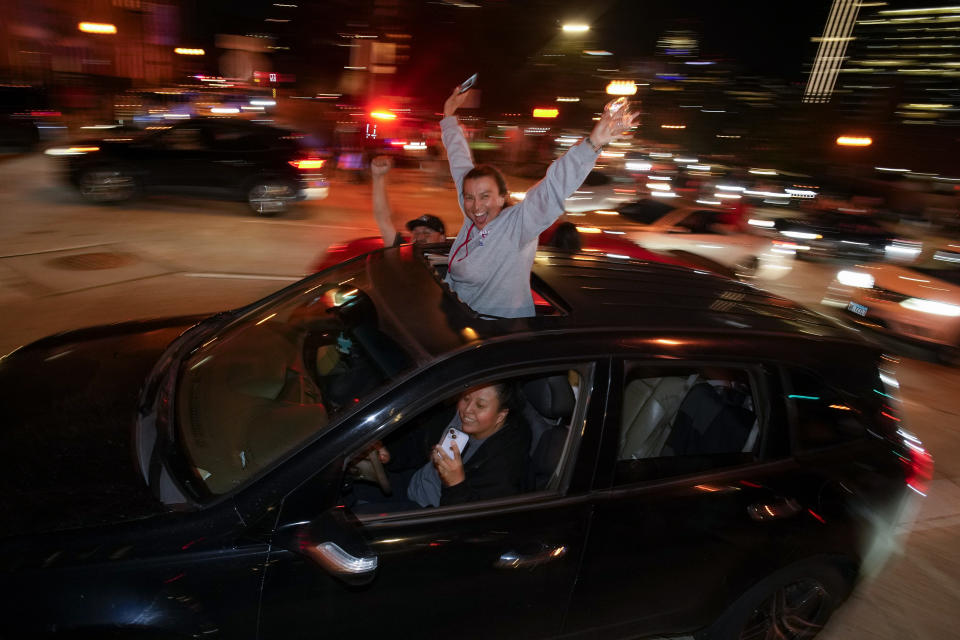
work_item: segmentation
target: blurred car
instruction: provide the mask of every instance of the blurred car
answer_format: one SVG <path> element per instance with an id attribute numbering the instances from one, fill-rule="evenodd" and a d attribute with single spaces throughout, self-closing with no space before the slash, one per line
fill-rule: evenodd
<path id="1" fill-rule="evenodd" d="M 852 288 L 852 297 L 846 308 L 849 315 L 856 322 L 902 337 L 939 347 L 945 359 L 952 362 L 960 362 L 960 244 L 948 244 L 940 248 L 930 249 L 911 265 L 881 264 L 876 263 L 864 264 L 837 273 L 839 283 Z"/>
<path id="2" fill-rule="evenodd" d="M 774 221 L 774 228 L 782 236 L 798 245 L 798 256 L 804 258 L 848 259 L 860 260 L 867 259 L 881 260 L 887 257 L 898 237 L 876 219 L 869 215 L 832 210 L 821 212 L 809 212 L 803 217 L 779 218 Z M 904 244 L 901 239 L 896 245 Z"/>
<path id="3" fill-rule="evenodd" d="M 249 306 L 205 318 L 177 318 L 86 329 L 50 336 L 0 359 L 4 420 L 0 443 L 8 458 L 0 470 L 0 575 L 10 589 L 0 603 L 2 637 L 216 637 L 231 638 L 380 637 L 383 625 L 362 623 L 374 612 L 398 638 L 453 634 L 458 638 L 665 635 L 696 633 L 708 638 L 811 637 L 846 598 L 897 518 L 911 489 L 924 491 L 932 460 L 897 417 L 896 392 L 875 348 L 831 320 L 740 282 L 678 267 L 541 251 L 533 267 L 532 286 L 551 305 L 531 319 L 479 318 L 442 285 L 449 245 L 377 251 L 303 280 Z M 424 509 L 356 501 L 360 486 L 385 496 L 393 487 L 372 447 L 420 433 L 423 423 L 448 414 L 462 390 L 501 380 L 522 387 L 526 401 L 518 428 L 529 430 L 528 480 L 520 492 Z M 464 624 L 464 601 L 481 614 Z"/>
<path id="4" fill-rule="evenodd" d="M 122 134 L 80 141 L 46 150 L 46 154 L 60 157 L 66 162 L 69 179 L 86 199 L 99 203 L 124 202 L 141 194 L 168 193 L 217 197 L 245 201 L 256 215 L 270 215 L 285 212 L 294 201 L 327 197 L 329 185 L 323 171 L 325 160 L 311 156 L 299 143 L 300 136 L 289 131 L 241 120 L 200 118 L 181 122 L 143 137 Z"/>
<path id="5" fill-rule="evenodd" d="M 62 115 L 58 110 L 51 108 L 46 92 L 40 88 L 29 85 L 16 83 L 0 84 L 0 150 L 24 152 L 34 150 L 41 141 L 53 139 L 67 130 L 62 121 Z"/>
<path id="6" fill-rule="evenodd" d="M 617 235 L 596 230 L 596 232 L 578 232 L 579 251 L 585 253 L 618 259 L 634 259 L 676 265 L 705 270 L 728 277 L 735 277 L 734 272 L 726 267 L 701 256 L 681 251 L 662 253 L 651 251 Z M 308 273 L 316 273 L 362 254 L 383 248 L 384 244 L 380 236 L 372 236 L 355 239 L 344 243 L 334 243 L 310 265 Z M 560 223 L 556 223 L 541 233 L 538 243 L 544 247 L 557 247 L 555 236 Z M 404 237 L 404 242 L 410 242 L 409 238 Z M 542 303 L 535 296 L 535 303 Z"/>
<path id="7" fill-rule="evenodd" d="M 564 201 L 564 210 L 570 212 L 581 212 L 596 209 L 612 208 L 620 204 L 636 199 L 637 189 L 633 176 L 610 172 L 591 170 L 580 187 Z"/>
<path id="8" fill-rule="evenodd" d="M 579 214 L 567 214 L 568 219 L 584 229 L 594 229 L 617 234 L 650 250 L 658 252 L 681 251 L 701 256 L 732 270 L 740 276 L 750 278 L 775 279 L 785 276 L 792 268 L 795 251 L 794 244 L 743 232 L 744 225 L 735 211 L 708 205 L 675 204 L 671 201 L 652 199 L 642 199 L 620 205 L 611 210 L 596 210 Z"/>

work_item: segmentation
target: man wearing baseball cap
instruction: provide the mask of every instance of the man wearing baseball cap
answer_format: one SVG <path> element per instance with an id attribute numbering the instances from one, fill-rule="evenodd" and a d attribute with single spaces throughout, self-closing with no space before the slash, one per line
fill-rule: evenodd
<path id="1" fill-rule="evenodd" d="M 382 237 L 369 237 L 361 238 L 345 243 L 338 243 L 330 245 L 325 253 L 319 256 L 309 267 L 309 272 L 313 273 L 326 269 L 352 257 L 387 246 L 398 246 L 408 240 L 395 228 L 392 218 L 392 211 L 387 197 L 386 176 L 391 167 L 391 160 L 385 156 L 378 156 L 371 161 L 371 170 L 373 186 L 373 213 Z M 445 227 L 441 219 L 433 215 L 425 214 L 406 222 L 405 227 L 410 233 L 409 241 L 417 245 L 443 242 L 446 238 Z"/>
<path id="2" fill-rule="evenodd" d="M 411 232 L 412 242 L 415 244 L 424 244 L 442 242 L 446 237 L 445 228 L 441 219 L 433 215 L 425 214 L 406 223 L 406 228 Z"/>
<path id="3" fill-rule="evenodd" d="M 378 156 L 371 161 L 371 166 L 373 198 L 373 210 L 374 216 L 382 235 L 385 246 L 395 246 L 404 242 L 401 234 L 395 229 L 392 219 L 392 212 L 387 195 L 386 176 L 391 167 L 390 157 Z M 411 239 L 414 244 L 425 244 L 445 241 L 446 237 L 444 224 L 437 216 L 425 214 L 406 223 L 407 230 L 411 232 Z"/>

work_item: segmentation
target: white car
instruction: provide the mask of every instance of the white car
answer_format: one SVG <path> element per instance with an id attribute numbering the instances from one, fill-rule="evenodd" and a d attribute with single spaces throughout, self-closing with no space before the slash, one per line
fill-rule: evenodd
<path id="1" fill-rule="evenodd" d="M 837 282 L 852 289 L 851 299 L 845 308 L 855 321 L 906 338 L 946 348 L 943 354 L 955 361 L 960 347 L 960 244 L 947 244 L 924 253 L 915 263 L 908 266 L 888 263 L 874 263 L 841 270 L 837 275 Z"/>
<path id="2" fill-rule="evenodd" d="M 595 209 L 611 208 L 636 199 L 637 195 L 636 183 L 631 176 L 593 170 L 589 173 L 581 186 L 569 197 L 564 202 L 565 211 L 572 212 L 583 212 Z"/>
<path id="3" fill-rule="evenodd" d="M 647 249 L 660 252 L 683 251 L 705 257 L 732 269 L 741 277 L 767 279 L 779 279 L 791 271 L 796 253 L 795 244 L 739 231 L 739 226 L 731 223 L 732 212 L 716 207 L 673 203 L 654 199 L 643 199 L 620 205 L 614 209 L 602 209 L 585 212 L 567 212 L 567 218 L 576 224 L 581 232 L 612 233 L 628 239 Z"/>

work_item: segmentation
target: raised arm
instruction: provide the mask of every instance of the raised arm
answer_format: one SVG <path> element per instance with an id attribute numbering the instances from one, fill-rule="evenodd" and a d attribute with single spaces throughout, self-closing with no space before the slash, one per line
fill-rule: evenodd
<path id="1" fill-rule="evenodd" d="M 524 199 L 519 206 L 523 214 L 521 244 L 537 236 L 554 222 L 564 211 L 564 201 L 579 188 L 593 167 L 602 147 L 634 126 L 638 115 L 635 114 L 625 120 L 605 113 L 585 140 L 573 147 L 550 165 L 544 178 L 528 190 Z"/>
<path id="2" fill-rule="evenodd" d="M 462 195 L 462 188 L 463 178 L 474 166 L 469 146 L 462 130 L 455 116 L 456 110 L 464 103 L 470 92 L 460 94 L 458 86 L 444 103 L 444 117 L 441 121 L 442 139 L 447 154 L 451 175 L 454 180 L 461 209 L 463 208 Z"/>
<path id="3" fill-rule="evenodd" d="M 385 246 L 390 247 L 395 243 L 397 232 L 392 219 L 392 213 L 387 194 L 387 175 L 391 168 L 391 159 L 385 156 L 377 156 L 371 162 L 370 167 L 372 179 L 372 205 L 374 218 L 382 236 Z"/>

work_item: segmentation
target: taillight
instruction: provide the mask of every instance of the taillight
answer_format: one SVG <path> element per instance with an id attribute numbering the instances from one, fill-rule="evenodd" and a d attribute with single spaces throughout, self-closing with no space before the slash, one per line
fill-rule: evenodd
<path id="1" fill-rule="evenodd" d="M 921 442 L 912 434 L 902 429 L 898 429 L 898 434 L 902 437 L 907 449 L 907 458 L 900 458 L 905 466 L 905 479 L 907 486 L 922 496 L 926 496 L 933 475 L 934 463 L 932 456 L 921 446 Z"/>
<path id="2" fill-rule="evenodd" d="M 326 161 L 323 159 L 317 159 L 312 158 L 306 159 L 289 161 L 289 164 L 300 170 L 319 169 L 323 167 Z"/>

